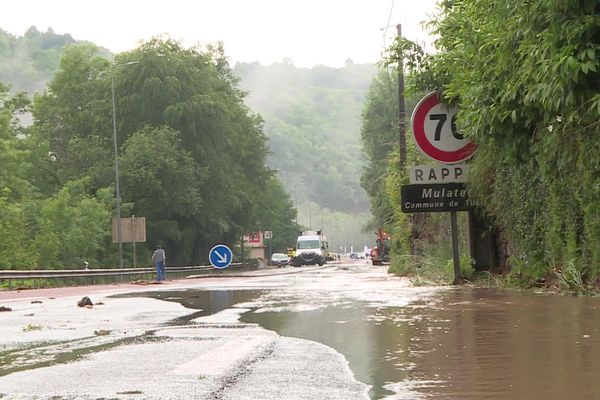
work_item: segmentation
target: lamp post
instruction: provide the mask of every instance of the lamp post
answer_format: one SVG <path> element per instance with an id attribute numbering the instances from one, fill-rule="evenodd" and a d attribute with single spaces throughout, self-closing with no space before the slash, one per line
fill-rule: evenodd
<path id="1" fill-rule="evenodd" d="M 121 218 L 120 201 L 120 190 L 118 145 L 117 138 L 116 117 L 115 96 L 114 73 L 114 68 L 129 65 L 138 64 L 140 61 L 132 61 L 121 64 L 111 64 L 111 85 L 112 103 L 113 125 L 114 157 L 115 155 L 115 174 L 116 196 L 117 226 L 118 253 L 119 255 L 119 268 L 123 269 L 123 257 L 122 234 L 120 219 Z"/>

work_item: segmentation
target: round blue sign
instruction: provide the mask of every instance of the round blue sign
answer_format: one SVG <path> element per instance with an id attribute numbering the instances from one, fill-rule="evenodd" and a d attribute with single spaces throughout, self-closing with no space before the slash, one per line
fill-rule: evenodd
<path id="1" fill-rule="evenodd" d="M 227 267 L 231 264 L 233 256 L 231 249 L 227 246 L 223 244 L 219 244 L 212 247 L 209 253 L 209 261 L 215 268 L 222 269 Z"/>

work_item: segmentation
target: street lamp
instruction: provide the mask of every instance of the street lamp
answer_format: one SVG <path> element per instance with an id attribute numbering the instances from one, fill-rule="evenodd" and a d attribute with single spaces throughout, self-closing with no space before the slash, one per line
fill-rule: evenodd
<path id="1" fill-rule="evenodd" d="M 115 173 L 116 195 L 117 225 L 117 234 L 119 257 L 119 267 L 123 269 L 123 256 L 122 235 L 120 219 L 121 218 L 120 201 L 120 191 L 119 168 L 118 146 L 117 139 L 116 117 L 115 98 L 114 73 L 114 68 L 129 65 L 138 64 L 140 61 L 133 61 L 121 64 L 111 64 L 111 83 L 112 103 L 113 125 L 114 157 L 115 155 Z"/>

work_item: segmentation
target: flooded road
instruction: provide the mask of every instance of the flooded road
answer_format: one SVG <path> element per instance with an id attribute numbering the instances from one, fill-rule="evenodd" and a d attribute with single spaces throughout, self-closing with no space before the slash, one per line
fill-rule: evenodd
<path id="1" fill-rule="evenodd" d="M 41 304 L 15 303 L 15 312 L 0 317 L 11 325 L 0 325 L 0 396 L 8 399 L 71 398 L 130 398 L 165 399 L 185 399 L 195 392 L 195 398 L 241 399 L 503 399 L 591 399 L 599 397 L 600 353 L 600 298 L 567 297 L 490 289 L 410 287 L 406 280 L 390 276 L 381 268 L 358 265 L 288 275 L 230 279 L 204 284 L 200 282 L 102 298 L 105 304 L 93 310 L 74 309 L 70 302 L 48 299 Z M 25 332 L 24 324 L 39 325 L 39 330 Z M 149 376 L 148 365 L 156 366 Z"/>
<path id="2" fill-rule="evenodd" d="M 441 292 L 426 301 L 417 301 L 402 307 L 373 307 L 367 302 L 352 302 L 315 311 L 295 312 L 288 311 L 248 313 L 242 317 L 242 321 L 255 322 L 282 335 L 314 340 L 333 347 L 347 358 L 357 379 L 371 385 L 370 398 L 411 399 L 425 398 L 440 399 L 568 399 L 590 399 L 599 397 L 600 353 L 600 299 L 567 297 L 509 292 L 499 292 L 494 289 L 474 289 L 460 288 Z"/>

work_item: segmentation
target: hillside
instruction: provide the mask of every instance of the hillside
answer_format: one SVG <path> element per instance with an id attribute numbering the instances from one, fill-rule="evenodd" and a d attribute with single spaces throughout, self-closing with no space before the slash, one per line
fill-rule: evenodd
<path id="1" fill-rule="evenodd" d="M 0 29 L 0 81 L 11 85 L 11 92 L 27 92 L 30 96 L 45 89 L 47 83 L 54 75 L 58 67 L 61 56 L 65 46 L 81 42 L 76 40 L 69 34 L 57 34 L 50 28 L 45 32 L 40 32 L 36 27 L 32 26 L 19 38 Z M 110 53 L 104 49 L 105 56 L 109 57 Z"/>
<path id="2" fill-rule="evenodd" d="M 344 68 L 338 69 L 320 66 L 309 69 L 296 68 L 290 63 L 280 63 L 267 66 L 256 64 L 237 64 L 233 71 L 241 78 L 240 87 L 249 92 L 246 102 L 250 108 L 262 115 L 265 120 L 265 131 L 270 140 L 271 155 L 270 163 L 272 168 L 277 169 L 290 194 L 298 197 L 299 203 L 312 201 L 330 210 L 352 213 L 368 211 L 368 200 L 359 183 L 364 161 L 360 144 L 360 118 L 364 99 L 370 83 L 376 72 L 375 65 L 355 65 L 349 62 Z"/>
<path id="3" fill-rule="evenodd" d="M 376 65 L 355 65 L 349 60 L 345 67 L 339 69 L 320 66 L 309 69 L 296 68 L 290 61 L 266 66 L 254 63 L 239 63 L 232 68 L 234 74 L 240 78 L 239 87 L 248 93 L 245 101 L 249 108 L 262 116 L 271 154 L 268 161 L 270 167 L 276 171 L 298 209 L 298 222 L 310 228 L 324 227 L 330 236 L 340 237 L 340 232 L 344 232 L 345 238 L 339 242 L 333 238 L 332 245 L 361 248 L 370 242 L 370 235 L 363 235 L 359 230 L 370 219 L 368 198 L 359 184 L 364 162 L 360 141 L 360 121 L 364 98 L 376 71 Z M 32 95 L 45 89 L 47 83 L 54 75 L 65 47 L 78 41 L 68 34 L 60 35 L 49 29 L 43 33 L 32 27 L 20 38 L 0 30 L 0 81 L 11 85 L 11 92 L 25 91 Z M 105 50 L 105 57 L 112 58 L 111 54 Z"/>

